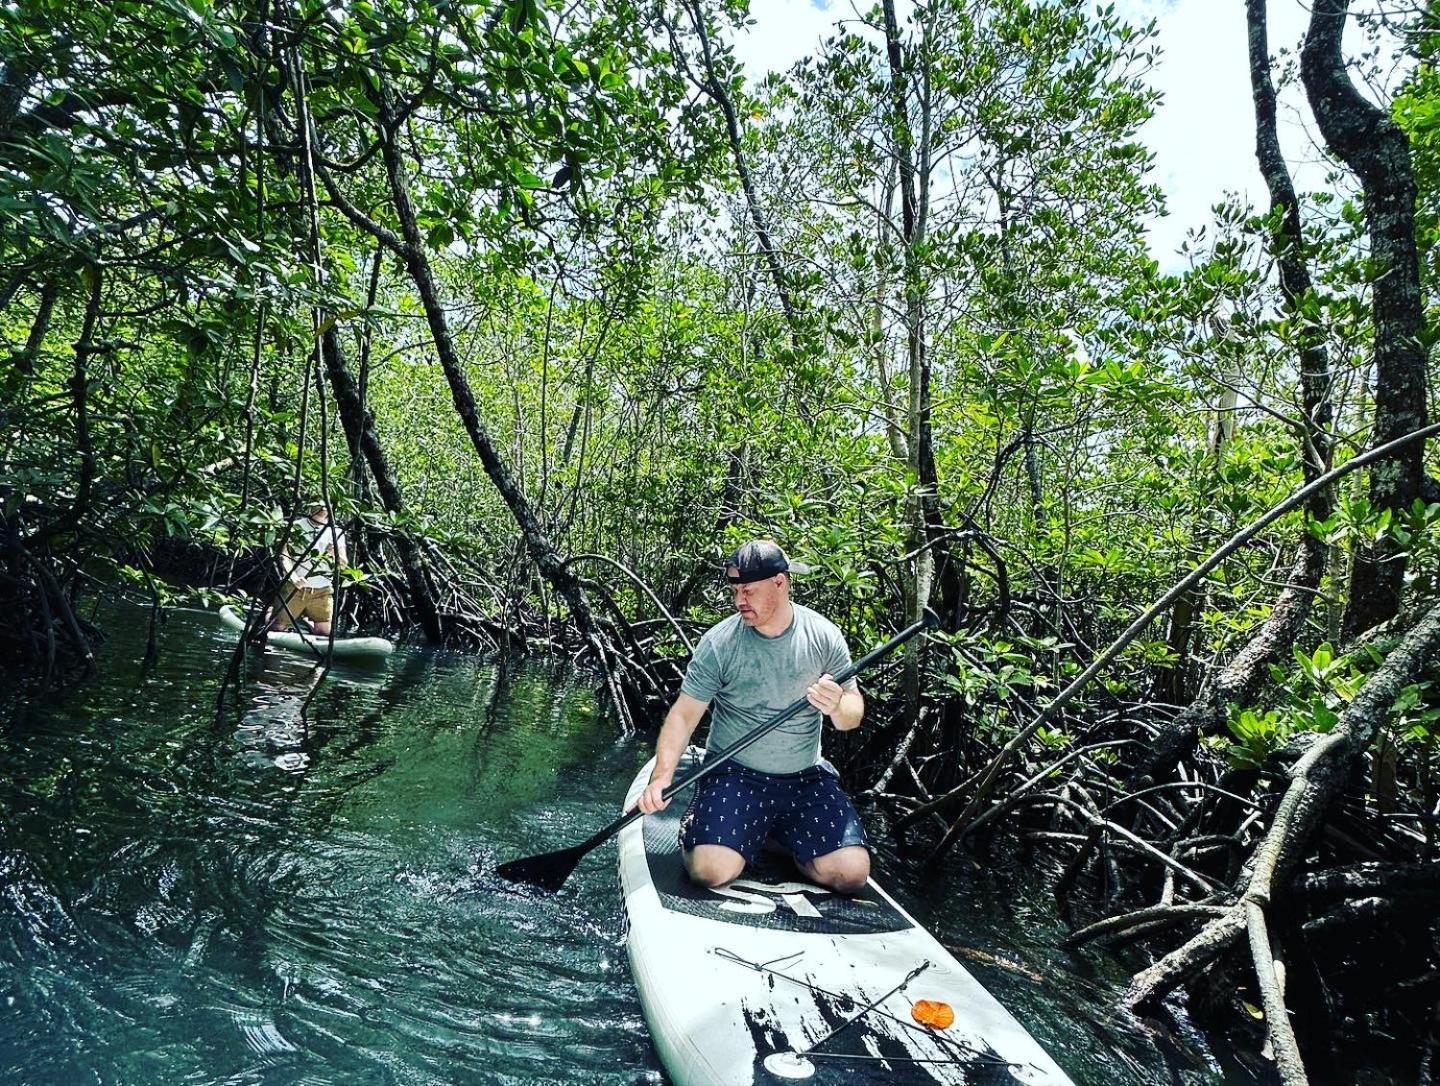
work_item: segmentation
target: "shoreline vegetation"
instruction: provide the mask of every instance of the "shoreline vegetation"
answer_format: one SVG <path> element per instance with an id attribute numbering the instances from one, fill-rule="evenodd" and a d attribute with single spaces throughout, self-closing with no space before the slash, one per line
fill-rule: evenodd
<path id="1" fill-rule="evenodd" d="M 1026 849 L 1049 874 L 1073 949 L 1104 946 L 1134 971 L 1126 1007 L 1227 1031 L 1285 1084 L 1319 1080 L 1383 1047 L 1386 1074 L 1431 1083 L 1440 1039 L 1440 784 L 1440 457 L 1434 437 L 1440 173 L 1440 18 L 1419 8 L 1378 17 L 1315 0 L 1302 43 L 1269 41 L 1264 0 L 1245 4 L 1255 149 L 1269 205 L 1221 204 L 1168 272 L 1147 254 L 1143 223 L 1165 207 L 1138 129 L 1157 107 L 1155 30 L 1078 0 L 942 0 L 901 13 L 887 0 L 847 21 L 791 72 L 748 83 L 731 49 L 744 3 L 370 0 L 337 8 L 308 0 L 31 2 L 0 10 L 0 659 L 37 699 L 87 680 L 101 637 L 86 604 L 118 590 L 151 601 L 153 626 L 175 601 L 268 598 L 290 513 L 318 496 L 351 540 L 353 568 L 339 572 L 339 626 L 424 644 L 569 657 L 592 675 L 625 732 L 654 726 L 699 633 L 728 607 L 716 562 L 738 539 L 770 535 L 811 567 L 796 593 L 839 623 L 857 655 L 934 607 L 942 628 L 872 679 L 868 726 L 830 752 L 856 793 L 885 808 L 908 847 L 934 867 L 954 850 Z M 1332 173 L 1329 192 L 1296 193 L 1277 91 L 1293 90 Z"/>

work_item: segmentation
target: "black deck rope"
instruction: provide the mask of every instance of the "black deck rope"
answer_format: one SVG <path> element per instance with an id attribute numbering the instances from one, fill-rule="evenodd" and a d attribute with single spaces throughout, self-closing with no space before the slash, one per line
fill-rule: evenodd
<path id="1" fill-rule="evenodd" d="M 931 1039 L 941 1047 L 957 1049 L 960 1053 L 947 1059 L 903 1059 L 896 1056 L 892 1062 L 916 1062 L 960 1064 L 966 1062 L 979 1062 L 998 1067 L 1019 1067 L 1036 1065 L 1003 1060 L 991 1053 L 982 1051 L 943 1035 L 937 1031 L 883 1010 L 872 1008 L 869 1012 L 888 1019 Z M 805 980 L 772 968 L 775 963 L 791 961 L 803 957 L 804 951 L 760 963 L 752 962 L 726 947 L 712 947 L 710 952 L 725 960 L 760 973 L 775 976 L 805 988 L 813 993 L 837 1000 L 854 997 L 831 991 Z M 826 1053 L 808 1053 L 805 1058 L 852 1059 L 875 1059 L 880 1057 L 860 1056 Z"/>
<path id="2" fill-rule="evenodd" d="M 804 1057 L 818 1048 L 894 995 L 900 992 L 932 965 L 932 961 L 926 960 L 913 969 L 893 988 L 858 1011 L 850 1018 L 811 1044 L 807 1050 L 792 1050 L 792 1054 L 798 1057 Z"/>
<path id="3" fill-rule="evenodd" d="M 960 1061 L 953 1057 L 920 1057 L 817 1052 L 794 1053 L 808 1060 L 826 1059 L 835 1060 L 930 1064 L 961 1065 L 965 1062 L 982 1062 L 980 1061 Z M 1014 1062 L 989 1059 L 983 1059 L 987 1066 L 1006 1067 L 1020 1067 L 1031 1065 Z"/>

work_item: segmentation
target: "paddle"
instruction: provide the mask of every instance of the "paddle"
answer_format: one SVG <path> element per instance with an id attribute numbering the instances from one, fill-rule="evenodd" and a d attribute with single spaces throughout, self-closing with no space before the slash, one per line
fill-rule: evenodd
<path id="1" fill-rule="evenodd" d="M 581 843 L 562 850 L 506 862 L 496 869 L 496 874 L 509 881 L 529 884 L 549 892 L 557 891 L 567 880 L 584 856 L 642 816 L 639 808 L 634 808 Z M 706 760 L 704 764 L 671 784 L 662 794 L 667 801 L 686 788 L 712 773 L 737 754 L 777 728 L 808 705 L 808 699 L 801 697 L 760 726 Z M 924 619 L 915 623 L 853 663 L 833 678 L 843 684 L 892 652 L 921 630 L 938 626 L 938 616 L 927 607 Z"/>

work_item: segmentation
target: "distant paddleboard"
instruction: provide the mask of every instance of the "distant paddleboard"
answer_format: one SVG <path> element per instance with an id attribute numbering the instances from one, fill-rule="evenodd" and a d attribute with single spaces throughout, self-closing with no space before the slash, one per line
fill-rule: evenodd
<path id="1" fill-rule="evenodd" d="M 266 634 L 267 646 L 286 650 L 315 658 L 331 656 L 336 659 L 369 660 L 383 659 L 394 651 L 392 641 L 377 637 L 336 637 L 333 641 L 327 636 L 301 633 L 294 631 L 277 632 L 273 631 Z M 219 614 L 222 623 L 235 630 L 243 632 L 246 627 L 244 617 L 234 608 L 228 605 L 221 608 Z"/>
<path id="2" fill-rule="evenodd" d="M 1073 1086 L 1069 1078 L 1006 1009 L 873 880 L 855 896 L 839 896 L 807 881 L 796 870 L 751 869 L 719 891 L 700 887 L 686 876 L 678 840 L 680 818 L 690 798 L 686 792 L 661 812 L 628 825 L 619 835 L 619 864 L 628 922 L 627 949 L 637 990 L 658 1054 L 676 1086 L 732 1086 L 787 1083 L 903 1084 Z M 635 777 L 625 805 L 634 805 L 649 778 L 653 761 Z M 695 769 L 700 752 L 692 748 L 677 772 Z"/>

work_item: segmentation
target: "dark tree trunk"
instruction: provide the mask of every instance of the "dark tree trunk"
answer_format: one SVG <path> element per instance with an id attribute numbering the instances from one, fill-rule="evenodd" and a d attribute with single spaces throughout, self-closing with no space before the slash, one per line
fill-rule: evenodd
<path id="1" fill-rule="evenodd" d="M 74 346 L 74 367 L 70 383 L 75 414 L 76 445 L 79 455 L 79 463 L 74 503 L 66 524 L 78 528 L 88 515 L 93 483 L 96 473 L 96 461 L 90 432 L 88 360 L 99 349 L 95 339 L 97 331 L 102 289 L 102 270 L 97 262 L 87 267 L 84 274 L 89 290 L 79 339 Z"/>
<path id="2" fill-rule="evenodd" d="M 48 331 L 60 290 L 60 282 L 57 276 L 47 281 L 41 290 L 37 312 L 31 326 L 24 349 L 16 360 L 17 370 L 26 376 L 33 374 L 36 362 Z"/>
<path id="3" fill-rule="evenodd" d="M 882 0 L 889 96 L 887 107 L 891 129 L 896 142 L 898 192 L 900 196 L 906 332 L 910 382 L 907 443 L 908 465 L 918 483 L 909 513 L 909 546 L 915 557 L 914 577 L 907 589 L 906 623 L 918 621 L 930 601 L 935 569 L 943 564 L 943 521 L 939 510 L 937 472 L 934 458 L 931 394 L 931 365 L 927 348 L 921 249 L 927 239 L 928 175 L 922 165 L 929 135 L 929 102 L 921 100 L 920 139 L 915 138 L 909 106 L 908 76 L 894 0 Z M 921 694 L 920 641 L 905 646 L 905 726 L 918 720 Z M 917 166 L 917 146 L 923 160 Z"/>
<path id="4" fill-rule="evenodd" d="M 1177 600 L 1171 613 L 1166 635 L 1167 651 L 1174 657 L 1174 663 L 1161 671 L 1155 681 L 1155 696 L 1162 702 L 1175 705 L 1183 704 L 1187 691 L 1187 678 L 1191 667 L 1190 648 L 1193 625 L 1199 606 L 1199 592 L 1191 592 Z"/>
<path id="5" fill-rule="evenodd" d="M 368 466 L 383 506 L 393 517 L 404 512 L 403 496 L 379 439 L 373 416 L 363 405 L 359 391 L 349 371 L 336 327 L 332 325 L 322 337 L 322 347 L 329 383 L 353 457 L 358 452 Z M 426 575 L 419 548 L 409 534 L 402 531 L 395 534 L 394 541 L 401 560 L 410 594 L 411 606 L 428 641 L 437 645 L 444 637 L 432 588 Z"/>
<path id="6" fill-rule="evenodd" d="M 1243 705 L 1253 700 L 1266 677 L 1269 664 L 1288 654 L 1305 623 L 1325 567 L 1325 546 L 1306 531 L 1301 536 L 1290 579 L 1257 636 L 1229 664 L 1205 682 L 1192 704 L 1158 735 L 1131 780 L 1137 787 L 1162 778 L 1193 752 L 1199 737 L 1223 729 L 1230 702 Z M 1300 316 L 1302 300 L 1311 290 L 1297 197 L 1278 141 L 1275 94 L 1270 74 L 1265 0 L 1247 0 L 1250 77 L 1257 124 L 1256 154 L 1271 197 L 1271 213 L 1277 220 L 1271 243 L 1287 313 Z M 1332 418 L 1330 366 L 1322 332 L 1302 317 L 1294 322 L 1298 329 L 1303 414 L 1302 459 L 1305 482 L 1311 483 L 1329 468 L 1331 445 L 1328 428 Z M 1318 520 L 1330 516 L 1332 493 L 1322 488 L 1311 497 L 1306 508 Z"/>
<path id="7" fill-rule="evenodd" d="M 1377 270 L 1373 283 L 1375 410 L 1372 444 L 1377 446 L 1427 425 L 1425 350 L 1419 337 L 1425 319 L 1419 281 L 1414 215 L 1416 187 L 1407 137 L 1387 113 L 1371 103 L 1350 83 L 1342 53 L 1342 37 L 1350 0 L 1315 0 L 1301 58 L 1301 73 L 1311 107 L 1327 146 L 1355 172 L 1363 186 L 1371 256 Z M 1342 632 L 1347 639 L 1398 614 L 1406 557 L 1392 543 L 1384 542 L 1355 554 Z M 1405 511 L 1422 492 L 1424 446 L 1414 441 L 1371 468 L 1370 501 L 1375 510 Z"/>
<path id="8" fill-rule="evenodd" d="M 25 63 L 17 64 L 9 61 L 0 68 L 0 133 L 9 133 L 20 113 L 20 109 L 26 95 L 34 84 L 37 73 Z"/>

